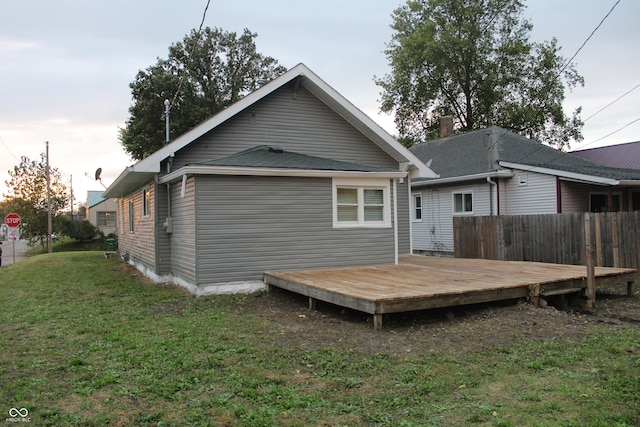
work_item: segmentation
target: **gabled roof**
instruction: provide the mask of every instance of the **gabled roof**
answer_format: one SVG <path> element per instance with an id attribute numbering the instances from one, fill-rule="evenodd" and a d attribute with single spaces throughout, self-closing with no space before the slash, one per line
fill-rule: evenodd
<path id="1" fill-rule="evenodd" d="M 419 144 L 409 149 L 440 175 L 439 179 L 420 180 L 421 183 L 432 185 L 436 183 L 468 180 L 491 176 L 498 177 L 513 169 L 536 171 L 569 179 L 601 184 L 618 185 L 623 181 L 631 181 L 640 180 L 640 171 L 636 170 L 606 167 L 542 144 L 499 127 L 492 127 Z"/>
<path id="2" fill-rule="evenodd" d="M 88 191 L 87 194 L 87 208 L 90 208 L 106 200 L 106 199 L 102 197 L 102 191 Z"/>
<path id="3" fill-rule="evenodd" d="M 160 172 L 161 162 L 200 137 L 224 123 L 236 115 L 277 90 L 299 78 L 299 83 L 345 120 L 365 135 L 381 149 L 398 162 L 406 165 L 412 177 L 422 178 L 438 176 L 407 149 L 375 122 L 326 83 L 303 64 L 299 64 L 282 75 L 241 99 L 154 153 L 130 167 L 126 168 L 104 193 L 103 197 L 118 197 L 129 193 L 143 185 L 155 175 Z"/>
<path id="4" fill-rule="evenodd" d="M 277 147 L 273 147 L 262 145 L 229 156 L 217 159 L 196 163 L 198 165 L 224 166 L 247 167 L 270 168 L 342 171 L 363 172 L 393 172 L 393 169 L 376 167 L 301 154 L 283 150 Z"/>
<path id="5" fill-rule="evenodd" d="M 632 142 L 588 149 L 578 150 L 572 151 L 571 154 L 575 155 L 587 160 L 606 166 L 619 168 L 640 169 L 640 141 Z"/>

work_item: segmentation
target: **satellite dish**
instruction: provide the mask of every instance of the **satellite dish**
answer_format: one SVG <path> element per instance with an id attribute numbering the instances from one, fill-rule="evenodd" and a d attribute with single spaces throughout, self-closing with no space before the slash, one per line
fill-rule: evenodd
<path id="1" fill-rule="evenodd" d="M 101 176 L 102 170 L 103 169 L 99 168 L 95 171 L 95 179 L 96 181 L 100 181 L 101 180 Z"/>

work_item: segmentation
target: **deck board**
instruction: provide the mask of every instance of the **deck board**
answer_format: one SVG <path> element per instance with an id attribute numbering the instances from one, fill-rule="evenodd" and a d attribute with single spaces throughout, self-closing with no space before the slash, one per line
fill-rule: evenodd
<path id="1" fill-rule="evenodd" d="M 316 299 L 376 315 L 518 298 L 529 296 L 534 292 L 536 297 L 544 290 L 552 291 L 571 288 L 585 288 L 587 272 L 584 266 L 565 265 L 531 262 L 485 260 L 410 255 L 401 257 L 399 265 L 367 266 L 331 269 L 272 272 L 265 272 L 265 281 L 268 285 L 283 288 Z M 637 271 L 633 269 L 596 267 L 596 285 L 604 283 L 622 283 L 631 287 L 637 276 Z"/>

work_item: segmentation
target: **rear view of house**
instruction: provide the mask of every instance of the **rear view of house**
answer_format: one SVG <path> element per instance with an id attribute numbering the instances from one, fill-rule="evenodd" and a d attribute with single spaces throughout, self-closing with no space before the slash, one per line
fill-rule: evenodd
<path id="1" fill-rule="evenodd" d="M 154 280 L 176 282 L 198 294 L 249 291 L 263 286 L 263 272 L 272 271 L 396 263 L 399 254 L 411 253 L 409 201 L 411 179 L 437 176 L 410 152 L 307 68 L 300 64 L 138 163 L 126 169 L 102 196 L 118 198 L 119 253 Z"/>

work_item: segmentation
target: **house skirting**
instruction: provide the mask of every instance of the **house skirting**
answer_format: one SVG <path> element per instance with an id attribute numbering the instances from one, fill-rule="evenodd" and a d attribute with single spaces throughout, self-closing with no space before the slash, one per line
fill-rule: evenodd
<path id="1" fill-rule="evenodd" d="M 128 264 L 134 267 L 146 277 L 158 284 L 174 284 L 184 288 L 194 295 L 199 296 L 231 294 L 244 294 L 267 290 L 267 286 L 262 280 L 247 281 L 225 282 L 213 283 L 197 285 L 171 274 L 163 275 L 159 275 L 144 265 L 130 258 Z"/>

